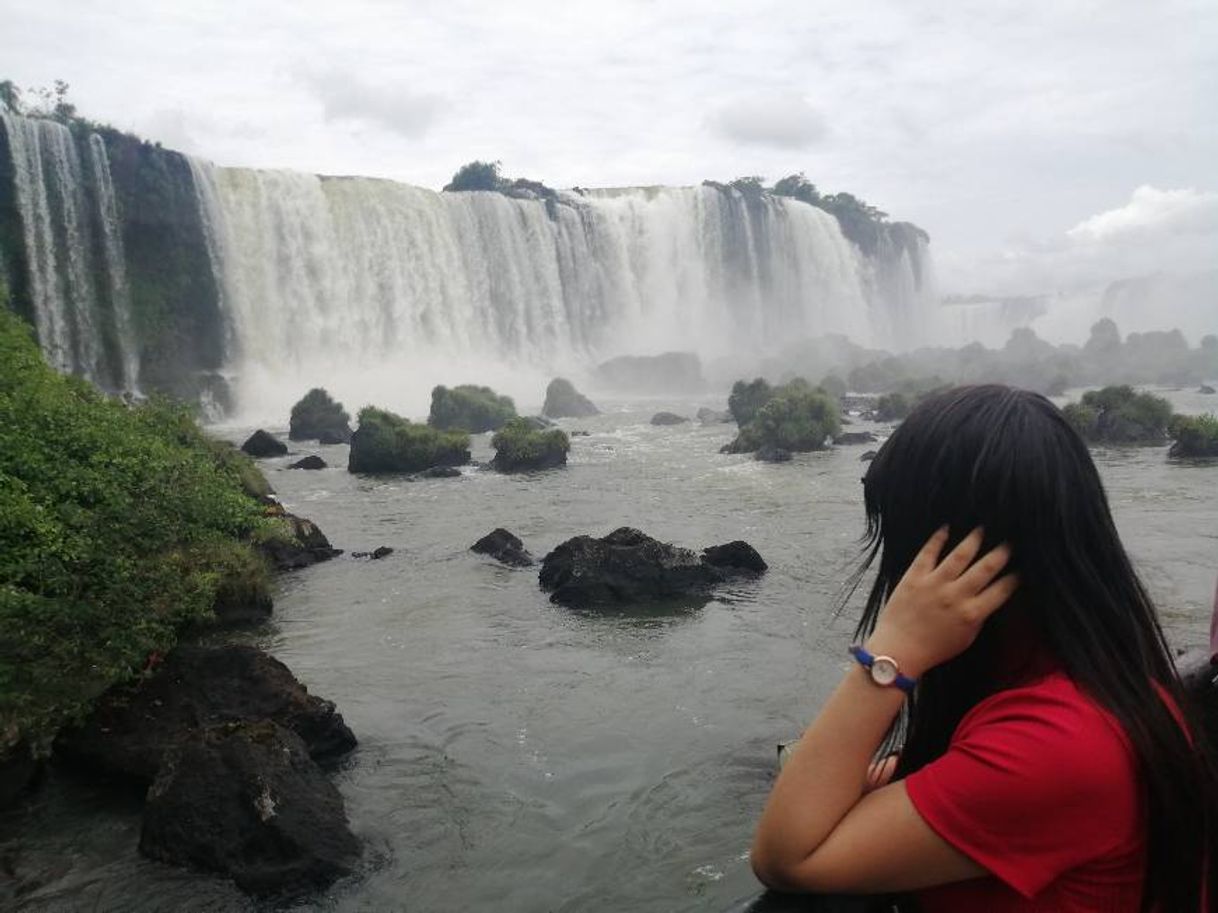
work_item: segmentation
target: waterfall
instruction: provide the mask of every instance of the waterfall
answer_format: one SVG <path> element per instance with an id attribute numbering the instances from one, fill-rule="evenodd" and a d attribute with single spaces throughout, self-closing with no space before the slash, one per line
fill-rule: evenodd
<path id="1" fill-rule="evenodd" d="M 91 134 L 89 138 L 90 162 L 97 195 L 103 249 L 109 285 L 111 312 L 121 360 L 120 390 L 133 392 L 139 391 L 139 354 L 132 321 L 130 296 L 117 203 L 105 143 L 99 135 Z"/>
<path id="2" fill-rule="evenodd" d="M 218 167 L 118 134 L 99 135 L 50 120 L 2 113 L 0 117 L 11 161 L 0 167 L 0 241 L 15 240 L 22 250 L 2 252 L 8 268 L 17 270 L 15 306 L 31 315 L 48 361 L 110 390 L 159 390 L 185 398 L 277 408 L 320 383 L 367 402 L 369 387 L 403 392 L 414 408 L 434 383 L 495 382 L 520 396 L 559 372 L 585 377 L 596 363 L 614 356 L 688 350 L 729 370 L 754 370 L 768 357 L 816 336 L 839 333 L 867 346 L 904 349 L 929 340 L 935 325 L 924 234 L 900 223 L 884 228 L 878 250 L 867 253 L 845 237 L 835 217 L 802 201 L 715 185 L 562 191 L 547 200 L 487 192 L 440 193 L 387 180 Z"/>
<path id="3" fill-rule="evenodd" d="M 276 376 L 322 379 L 354 370 L 422 363 L 515 365 L 543 374 L 625 353 L 691 350 L 710 358 L 757 355 L 808 336 L 837 332 L 870 345 L 910 345 L 913 331 L 928 325 L 912 311 L 930 301 L 921 268 L 906 251 L 894 253 L 890 262 L 872 262 L 844 237 L 834 217 L 802 202 L 767 195 L 747 199 L 737 191 L 704 186 L 563 192 L 556 205 L 489 192 L 439 193 L 391 181 L 229 168 L 191 164 L 234 343 L 235 369 L 262 390 Z"/>
<path id="4" fill-rule="evenodd" d="M 12 160 L 14 200 L 21 224 L 30 302 L 38 338 L 49 362 L 61 371 L 79 374 L 107 389 L 136 390 L 138 385 L 138 356 L 131 316 L 118 208 L 103 140 L 95 134 L 88 138 L 88 172 L 71 130 L 56 121 L 0 113 Z M 118 351 L 117 369 L 106 350 Z"/>

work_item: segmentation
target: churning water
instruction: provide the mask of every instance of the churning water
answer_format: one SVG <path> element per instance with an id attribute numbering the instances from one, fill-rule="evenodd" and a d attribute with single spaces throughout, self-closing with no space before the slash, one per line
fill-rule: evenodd
<path id="1" fill-rule="evenodd" d="M 366 852 L 362 872 L 298 908 L 322 911 L 615 911 L 715 913 L 755 889 L 745 854 L 774 770 L 775 742 L 799 734 L 840 676 L 856 609 L 835 619 L 834 608 L 862 530 L 860 447 L 844 447 L 775 466 L 717 453 L 734 426 L 651 427 L 647 418 L 661 407 L 689 414 L 702 402 L 615 403 L 603 417 L 563 422 L 592 435 L 575 438 L 569 468 L 531 476 L 506 476 L 471 468 L 456 480 L 363 479 L 346 473 L 344 446 L 315 448 L 333 467 L 319 472 L 287 471 L 288 457 L 263 464 L 287 506 L 317 521 L 337 545 L 354 551 L 389 544 L 395 554 L 374 563 L 343 558 L 283 577 L 272 625 L 250 637 L 286 662 L 313 692 L 336 701 L 361 743 L 336 778 Z M 252 910 L 256 907 L 225 880 L 164 866 L 138 857 L 139 801 L 56 775 L 22 807 L 0 818 L 0 836 L 27 886 L 19 910 Z M 575 612 L 550 604 L 531 570 L 508 569 L 468 551 L 469 544 L 499 524 L 514 530 L 538 557 L 567 537 L 633 524 L 658 538 L 698 547 L 742 537 L 755 545 L 771 566 L 762 580 L 729 587 L 701 609 L 672 614 Z M 1204 644 L 1218 561 L 1215 467 L 1168 463 L 1162 447 L 1096 453 L 1125 542 L 1158 601 L 1173 642 Z M 1202 411 L 1207 398 L 1171 393 L 1179 409 Z M 484 436 L 476 439 L 476 458 L 491 456 Z"/>

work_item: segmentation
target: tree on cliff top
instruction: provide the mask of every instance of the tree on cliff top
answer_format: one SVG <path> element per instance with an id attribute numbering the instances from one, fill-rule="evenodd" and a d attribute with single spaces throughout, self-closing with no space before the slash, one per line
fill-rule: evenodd
<path id="1" fill-rule="evenodd" d="M 499 161 L 491 162 L 473 161 L 460 167 L 451 180 L 443 189 L 446 192 L 484 191 L 500 191 L 505 181 L 501 174 L 501 165 Z"/>

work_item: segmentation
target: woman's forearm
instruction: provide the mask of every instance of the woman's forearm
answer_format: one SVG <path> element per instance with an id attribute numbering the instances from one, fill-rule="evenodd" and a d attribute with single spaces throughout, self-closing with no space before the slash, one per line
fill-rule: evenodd
<path id="1" fill-rule="evenodd" d="M 784 887 L 784 875 L 809 858 L 865 793 L 870 761 L 903 704 L 904 694 L 897 688 L 876 686 L 862 666 L 855 666 L 848 672 L 804 735 L 780 774 L 768 800 L 758 826 L 752 852 L 752 865 L 760 880 L 774 887 Z"/>

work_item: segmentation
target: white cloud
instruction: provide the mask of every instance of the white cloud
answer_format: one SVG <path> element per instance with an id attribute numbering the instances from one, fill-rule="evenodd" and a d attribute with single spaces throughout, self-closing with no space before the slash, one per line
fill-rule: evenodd
<path id="1" fill-rule="evenodd" d="M 441 99 L 433 94 L 415 92 L 401 85 L 390 82 L 380 85 L 371 84 L 354 74 L 337 70 L 323 72 L 303 71 L 301 77 L 322 103 L 324 118 L 328 121 L 361 121 L 379 126 L 407 138 L 423 137 L 435 122 L 441 110 Z"/>
<path id="2" fill-rule="evenodd" d="M 1198 234 L 1218 232 L 1218 193 L 1198 191 L 1192 188 L 1160 190 L 1152 186 L 1142 185 L 1134 191 L 1128 203 L 1123 206 L 1096 214 L 1082 221 L 1065 233 L 1070 239 L 1080 242 L 1099 242 L 1150 238 L 1157 235 Z"/>
<path id="3" fill-rule="evenodd" d="M 776 95 L 765 94 L 736 98 L 724 104 L 709 117 L 709 124 L 717 134 L 739 143 L 775 147 L 781 149 L 802 149 L 825 139 L 829 132 L 824 118 L 805 98 L 791 93 L 781 93 Z"/>

